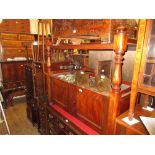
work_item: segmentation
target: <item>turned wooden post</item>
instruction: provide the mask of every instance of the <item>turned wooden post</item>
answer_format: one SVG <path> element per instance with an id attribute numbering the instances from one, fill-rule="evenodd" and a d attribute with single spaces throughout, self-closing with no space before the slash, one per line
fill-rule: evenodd
<path id="1" fill-rule="evenodd" d="M 123 55 L 124 55 L 127 48 L 127 42 L 128 38 L 126 33 L 125 32 L 125 27 L 119 27 L 117 33 L 117 35 L 115 35 L 114 40 L 114 51 L 116 55 L 115 58 L 115 65 L 114 74 L 112 80 L 112 85 L 113 83 L 112 90 L 115 93 L 119 93 L 121 88 L 120 89 L 122 82 L 122 69 L 123 59 Z"/>
<path id="2" fill-rule="evenodd" d="M 138 36 L 137 40 L 137 44 L 135 58 L 134 68 L 133 73 L 131 89 L 130 102 L 130 104 L 128 116 L 129 120 L 132 120 L 134 116 L 135 104 L 136 106 L 137 100 L 138 95 L 139 97 L 138 92 L 138 78 L 140 69 L 142 64 L 141 63 L 143 54 L 144 40 L 146 31 L 147 21 L 146 19 L 141 19 L 139 22 Z"/>
<path id="3" fill-rule="evenodd" d="M 110 93 L 109 109 L 108 114 L 107 124 L 106 131 L 107 134 L 114 134 L 115 130 L 115 120 L 118 114 L 119 110 L 119 103 L 121 95 L 120 93 L 122 81 L 122 70 L 123 56 L 127 48 L 127 42 L 128 38 L 126 33 L 125 32 L 125 26 L 124 28 L 123 26 L 118 28 L 117 33 L 114 37 L 114 51 L 116 55 L 115 58 L 115 65 L 114 72 L 112 80 L 112 89 Z"/>
<path id="4" fill-rule="evenodd" d="M 47 83 L 48 95 L 48 99 L 50 103 L 51 101 L 51 77 L 50 79 L 51 71 L 51 50 L 50 46 L 52 45 L 52 41 L 51 43 L 49 39 L 47 39 L 46 42 L 47 56 Z"/>

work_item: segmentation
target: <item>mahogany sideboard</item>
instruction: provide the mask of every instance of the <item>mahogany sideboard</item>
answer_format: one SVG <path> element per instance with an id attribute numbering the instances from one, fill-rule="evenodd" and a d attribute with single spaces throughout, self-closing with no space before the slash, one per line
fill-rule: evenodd
<path id="1" fill-rule="evenodd" d="M 28 62 L 24 61 L 1 61 L 0 64 L 1 62 L 2 78 L 2 82 L 3 86 L 2 88 L 2 92 L 6 106 L 14 105 L 13 104 L 13 97 L 16 96 L 24 95 L 25 93 L 25 64 Z"/>
<path id="2" fill-rule="evenodd" d="M 107 123 L 108 111 L 110 98 L 110 93 L 108 92 L 104 92 L 94 91 L 93 87 L 84 87 L 83 85 L 79 85 L 72 83 L 70 83 L 59 78 L 59 76 L 66 75 L 61 73 L 62 74 L 53 75 L 51 80 L 52 82 L 51 86 L 52 90 L 51 90 L 53 106 L 58 106 L 63 111 L 67 113 L 70 117 L 78 120 L 86 125 L 90 128 L 95 131 L 99 134 L 106 134 Z M 119 108 L 117 112 L 119 114 L 123 113 L 123 112 L 129 108 L 130 89 L 130 85 L 129 83 L 125 83 L 123 84 L 124 88 L 121 92 L 121 98 L 119 104 Z M 64 117 L 60 112 L 53 112 L 55 108 L 51 108 L 52 113 L 50 113 L 53 117 L 62 118 L 63 118 L 65 125 L 66 123 L 65 115 Z M 75 122 L 75 124 L 73 122 L 74 126 L 78 125 Z M 70 123 L 69 127 L 73 127 Z M 77 126 L 76 129 L 80 129 Z M 84 135 L 84 130 L 83 133 Z"/>

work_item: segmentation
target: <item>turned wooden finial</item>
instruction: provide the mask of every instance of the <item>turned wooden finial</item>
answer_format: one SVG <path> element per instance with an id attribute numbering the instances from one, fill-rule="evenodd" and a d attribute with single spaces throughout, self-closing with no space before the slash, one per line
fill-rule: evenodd
<path id="1" fill-rule="evenodd" d="M 46 38 L 46 43 L 47 57 L 47 67 L 50 67 L 51 65 L 51 48 L 52 42 L 50 38 Z"/>
<path id="2" fill-rule="evenodd" d="M 127 35 L 125 31 L 126 30 L 125 27 L 121 26 L 122 27 L 118 27 L 117 32 L 117 33 L 114 37 L 114 51 L 116 55 L 115 58 L 115 63 L 114 74 L 112 80 L 112 85 L 113 83 L 112 89 L 115 93 L 119 93 L 121 88 L 119 87 L 121 87 L 122 79 L 122 66 L 123 56 L 127 48 L 127 43 L 128 39 Z"/>

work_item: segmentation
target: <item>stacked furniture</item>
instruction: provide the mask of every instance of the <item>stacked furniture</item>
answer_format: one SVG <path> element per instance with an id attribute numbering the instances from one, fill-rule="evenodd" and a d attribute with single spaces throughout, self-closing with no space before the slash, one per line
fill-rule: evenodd
<path id="1" fill-rule="evenodd" d="M 2 92 L 4 96 L 4 100 L 6 101 L 7 106 L 12 105 L 13 103 L 13 97 L 18 96 L 25 94 L 24 90 L 25 88 L 25 66 L 27 62 L 28 59 L 29 61 L 32 57 L 32 44 L 34 39 L 33 35 L 27 34 L 6 33 L 0 33 L 1 54 L 1 58 L 0 62 L 1 64 L 2 78 L 3 89 L 2 87 Z"/>

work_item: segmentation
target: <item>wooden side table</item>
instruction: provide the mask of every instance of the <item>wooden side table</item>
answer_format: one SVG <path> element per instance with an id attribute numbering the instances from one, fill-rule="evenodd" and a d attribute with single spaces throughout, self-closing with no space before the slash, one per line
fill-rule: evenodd
<path id="1" fill-rule="evenodd" d="M 141 104 L 137 104 L 135 108 L 135 113 L 134 118 L 138 120 L 139 120 L 139 122 L 135 124 L 131 125 L 128 124 L 122 120 L 123 118 L 128 117 L 128 111 L 127 111 L 116 118 L 116 125 L 115 134 L 120 135 L 147 135 L 149 134 L 140 119 L 139 116 L 151 117 L 155 117 L 155 110 L 151 111 L 152 112 L 143 109 L 140 105 Z"/>

